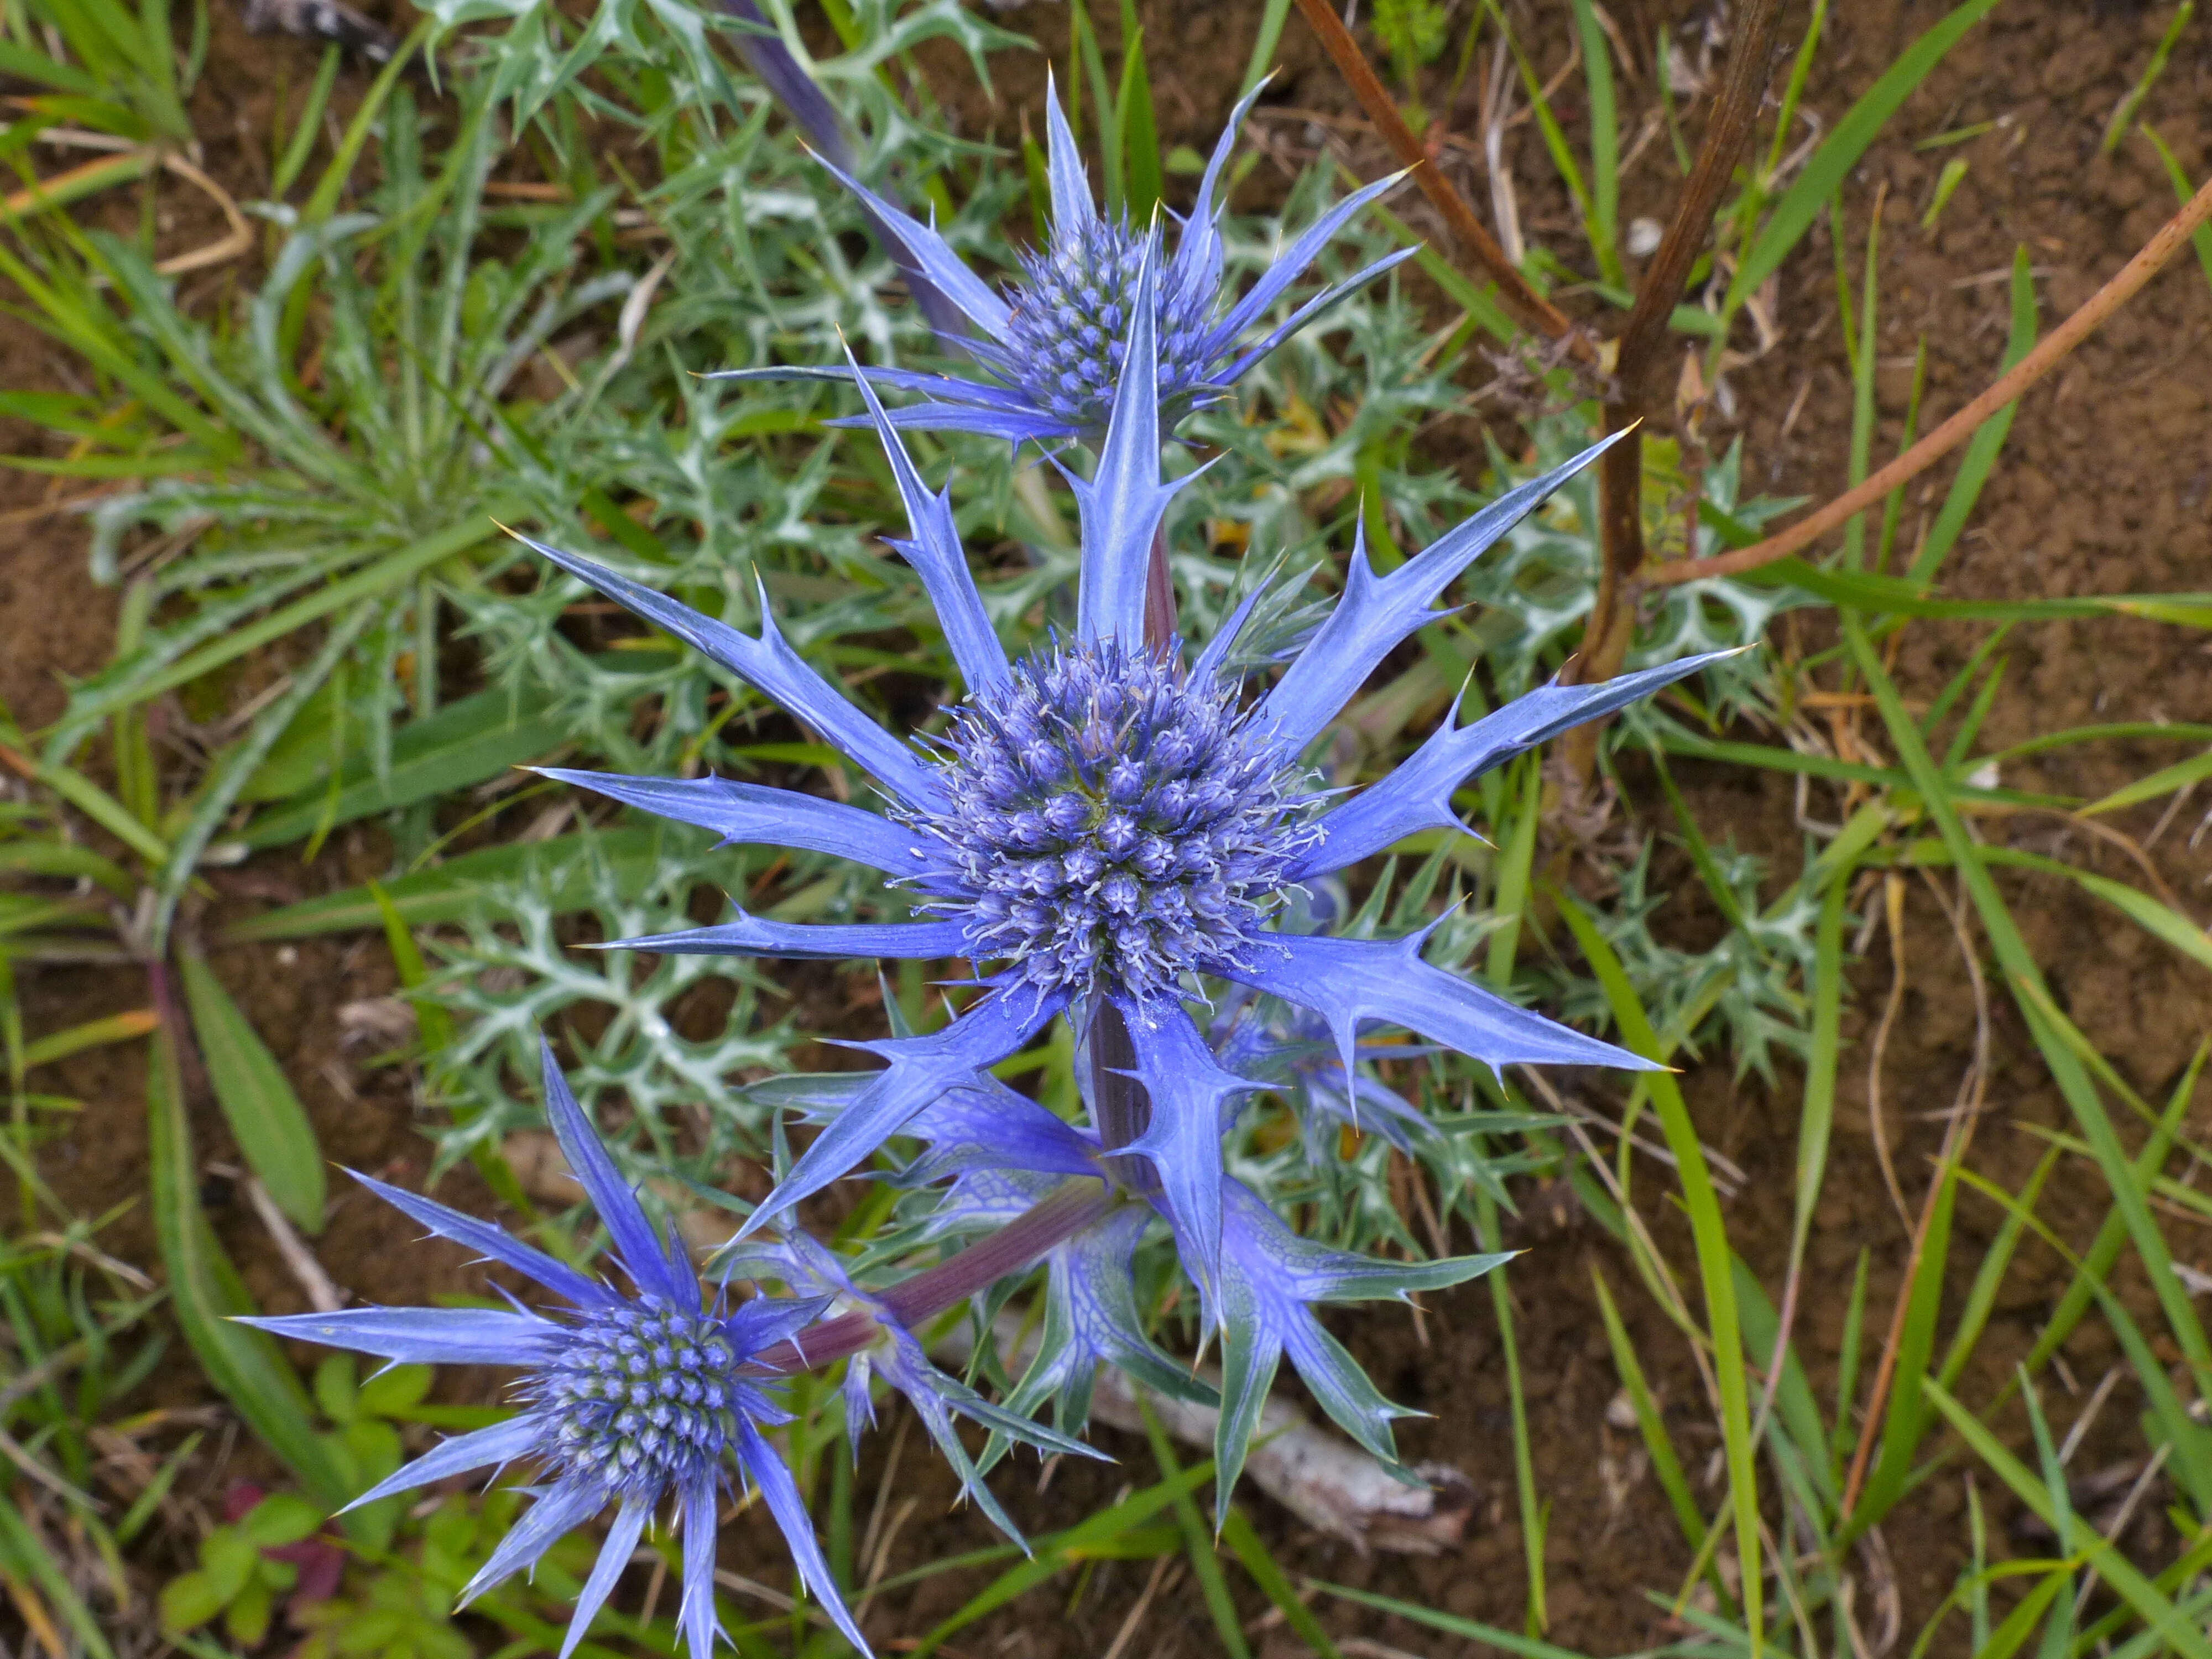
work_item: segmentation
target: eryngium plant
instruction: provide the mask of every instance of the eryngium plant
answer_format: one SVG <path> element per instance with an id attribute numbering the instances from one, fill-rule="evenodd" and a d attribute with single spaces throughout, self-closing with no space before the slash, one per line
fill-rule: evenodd
<path id="1" fill-rule="evenodd" d="M 1438 1289 L 1488 1271 L 1497 1255 L 1407 1264 L 1332 1249 L 1300 1237 L 1223 1165 L 1223 1141 L 1246 1097 L 1303 1073 L 1324 1109 L 1358 1110 L 1363 1026 L 1394 1027 L 1484 1062 L 1644 1066 L 1636 1057 L 1519 1007 L 1422 957 L 1427 928 L 1392 939 L 1328 935 L 1301 891 L 1420 830 L 1460 830 L 1454 792 L 1484 770 L 1706 665 L 1714 653 L 1665 663 L 1601 685 L 1547 684 L 1465 726 L 1451 716 L 1395 770 L 1348 799 L 1317 787 L 1308 757 L 1371 673 L 1429 621 L 1445 587 L 1598 450 L 1515 488 L 1385 575 L 1355 543 L 1341 595 L 1298 649 L 1252 654 L 1282 669 L 1263 687 L 1243 683 L 1237 641 L 1263 595 L 1257 587 L 1194 656 L 1175 635 L 1162 528 L 1178 482 L 1163 477 L 1158 236 L 1140 240 L 1096 463 L 1070 478 L 1081 514 L 1081 560 L 1073 630 L 1016 660 L 993 629 L 951 516 L 949 494 L 927 488 L 868 379 L 851 366 L 908 516 L 910 536 L 893 542 L 927 589 L 966 690 L 941 738 L 902 740 L 867 718 L 791 647 L 761 596 L 757 636 L 692 610 L 606 566 L 534 541 L 534 550 L 774 699 L 873 778 L 881 811 L 726 779 L 550 774 L 726 838 L 848 858 L 879 872 L 908 919 L 808 926 L 757 917 L 619 942 L 653 951 L 750 957 L 968 958 L 975 994 L 944 1029 L 860 1043 L 888 1064 L 878 1073 L 788 1080 L 780 1097 L 819 1127 L 726 1252 L 723 1291 L 705 1298 L 687 1258 L 648 1223 L 548 1066 L 548 1106 L 634 1288 L 625 1296 L 417 1198 L 385 1195 L 571 1302 L 562 1316 L 372 1310 L 275 1322 L 285 1333 L 409 1358 L 520 1363 L 526 1409 L 511 1426 L 450 1443 L 397 1480 L 426 1479 L 511 1457 L 536 1460 L 552 1483 L 486 1573 L 520 1567 L 560 1530 L 614 1503 L 617 1535 L 581 1601 L 595 1609 L 646 1511 L 672 1498 L 686 1517 L 686 1632 L 702 1659 L 710 1641 L 712 1495 L 733 1470 L 757 1484 L 792 1543 L 801 1576 L 857 1644 L 789 1483 L 760 1433 L 778 1421 L 777 1377 L 845 1362 L 848 1425 L 863 1422 L 875 1377 L 906 1393 L 969 1488 L 1011 1441 L 1074 1451 L 1101 1363 L 1175 1395 L 1216 1396 L 1146 1331 L 1130 1263 L 1143 1235 L 1164 1222 L 1221 1358 L 1216 1480 L 1225 1497 L 1243 1468 L 1272 1380 L 1286 1357 L 1333 1420 L 1395 1470 L 1392 1406 L 1317 1321 L 1316 1305 Z M 915 1337 L 930 1318 L 1042 1266 L 1047 1285 L 1040 1352 L 1000 1405 L 930 1366 Z M 862 1167 L 896 1135 L 919 1151 L 874 1175 L 921 1195 L 900 1242 L 966 1244 L 921 1271 L 902 1273 L 896 1247 L 843 1258 L 790 1229 L 799 1203 Z M 1060 1018 L 1084 1049 L 1082 1121 L 1071 1122 L 1004 1085 L 990 1070 Z M 1296 1013 L 1286 1024 L 1194 1018 L 1258 994 Z M 951 1413 L 983 1423 L 994 1437 L 978 1462 L 951 1432 Z M 790 1294 L 726 1300 L 734 1273 Z M 1406 1135 L 1425 1128 L 1410 1105 L 1387 1127 Z M 1027 1419 L 1052 1399 L 1058 1432 Z"/>

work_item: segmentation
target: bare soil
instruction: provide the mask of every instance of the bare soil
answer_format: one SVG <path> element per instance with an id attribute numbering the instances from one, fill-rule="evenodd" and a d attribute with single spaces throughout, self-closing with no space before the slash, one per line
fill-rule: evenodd
<path id="1" fill-rule="evenodd" d="M 1883 201 L 1879 455 L 1895 449 L 1917 343 L 1929 349 L 1925 408 L 1938 419 L 1992 378 L 2004 343 L 2007 268 L 2022 244 L 2034 264 L 2046 329 L 2085 299 L 2172 210 L 2169 185 L 2139 139 L 2100 156 L 2102 125 L 2146 60 L 2171 8 L 2014 0 L 1965 38 L 1893 121 L 1846 188 L 1853 273 L 1875 201 Z M 2212 296 L 2185 257 L 2023 403 L 2000 467 L 1945 578 L 1953 596 L 1990 597 L 2212 589 L 2212 380 L 2203 372 Z M 1547 1532 L 1549 1638 L 1575 1650 L 1615 1654 L 1681 1633 L 1664 1607 L 1689 1559 L 1636 1440 L 1606 1419 L 1616 1387 L 1590 1284 L 1594 1270 L 1613 1285 L 1700 1491 L 1711 1501 L 1717 1440 L 1681 1338 L 1648 1304 L 1611 1240 L 1554 1193 L 1527 1195 L 1510 1279 Z M 1435 1559 L 1361 1559 L 1246 1499 L 1286 1568 L 1518 1630 L 1525 1600 L 1504 1367 L 1486 1286 L 1430 1298 L 1420 1322 L 1392 1310 L 1336 1322 L 1390 1396 L 1431 1414 L 1401 1427 L 1406 1453 L 1465 1469 L 1482 1495 L 1463 1548 Z M 1887 1127 L 1906 1199 L 1914 1205 L 1984 1018 L 1996 1061 L 1973 1166 L 2015 1189 L 2068 1116 L 2000 986 L 1978 1006 L 1936 890 L 1916 879 L 1905 890 L 1904 988 L 1881 1066 Z M 404 1080 L 343 1047 L 337 1010 L 392 985 L 380 940 L 222 950 L 215 966 L 287 1066 L 333 1160 L 406 1182 L 425 1155 Z M 2212 980 L 2054 879 L 2005 880 L 2018 919 L 2067 1012 L 2146 1096 L 2170 1090 L 2212 1022 Z M 1742 434 L 1758 489 L 1825 499 L 1844 483 L 1850 404 L 1828 236 L 1819 229 L 1779 276 L 1777 345 L 1731 378 L 1736 413 L 1705 416 L 1709 447 Z M 2196 636 L 2148 622 L 2110 619 L 2017 627 L 1984 747 L 2094 721 L 2212 721 L 2212 666 Z M 1853 975 L 1834 1153 L 1809 1265 L 1802 1340 L 1817 1390 L 1831 1387 L 1850 1272 L 1866 1250 L 1876 1335 L 1899 1291 L 1907 1233 L 1884 1187 L 1869 1124 L 1870 1036 L 1893 989 L 1890 941 L 1879 932 Z M 52 499 L 43 477 L 8 472 L 0 490 L 15 547 L 0 571 L 0 693 L 26 726 L 58 712 L 60 679 L 96 668 L 111 644 L 114 596 L 89 584 L 76 520 L 31 510 Z M 1765 1284 L 1779 1286 L 1788 1235 L 1799 1079 L 1738 1079 L 1718 1056 L 1683 1079 L 1701 1134 L 1749 1174 L 1729 1214 L 1732 1239 Z M 143 1066 L 129 1048 L 84 1054 L 40 1079 L 86 1107 L 43 1160 L 58 1191 L 88 1212 L 140 1194 L 146 1179 Z M 1229 108 L 1261 7 L 1142 4 L 1164 138 L 1205 149 Z M 270 83 L 312 76 L 317 46 L 247 36 L 222 0 L 198 110 L 214 173 L 245 197 L 265 177 Z M 1890 1606 L 1910 1637 L 1948 1590 L 1964 1559 L 1963 1485 L 1954 1469 L 1900 1509 L 1863 1562 L 1861 1627 L 1879 1634 Z M 368 1301 L 405 1304 L 471 1285 L 478 1270 L 343 1188 L 317 1254 L 340 1284 Z M 1074 1598 L 1060 1580 L 961 1634 L 951 1651 L 1036 1659 L 1103 1652 L 1144 1588 L 1145 1563 L 1102 1563 Z M 1826 128 L 1946 7 L 1934 0 L 1857 0 L 1835 8 L 1807 98 Z M 887 1469 L 888 1431 L 865 1449 L 856 1489 L 865 1510 L 884 1480 L 921 1502 L 887 1554 L 892 1573 L 994 1539 L 915 1446 Z M 1788 787 L 1735 769 L 1680 768 L 1702 830 L 1793 868 L 1802 839 Z M 1385 161 L 1295 13 L 1268 104 L 1321 117 L 1268 118 L 1292 146 L 1338 132 L 1366 175 Z M 1025 1527 L 1064 1527 L 1152 1474 L 1144 1444 L 1101 1431 L 1121 1468 L 1060 1465 L 1042 1492 L 1022 1470 L 998 1484 Z M 970 137 L 1039 125 L 1044 58 L 1011 53 L 994 64 L 994 101 L 952 52 L 925 57 L 933 81 Z M 1963 1395 L 1990 1399 L 2066 1282 L 2059 1259 L 2032 1245 L 2019 1257 Z M 278 855 L 218 876 L 215 920 L 379 872 L 379 848 L 365 833 L 305 867 Z M 2212 48 L 2201 27 L 2182 43 L 2145 111 L 2194 179 L 2212 167 Z M 2135 741 L 2072 748 L 2008 769 L 2007 786 L 2094 796 L 2181 757 L 2175 744 Z M 135 971 L 80 968 L 40 973 L 23 987 L 33 1030 L 145 1004 Z M 2157 804 L 2112 817 L 2193 916 L 2212 867 L 2188 810 L 2162 829 Z M 291 1310 L 302 1297 L 252 1213 L 217 1175 L 206 1189 L 218 1231 L 264 1308 Z M 1571 258 L 1579 238 L 1535 135 L 1524 124 L 1506 143 L 1528 235 Z M 2024 813 L 1980 822 L 1984 836 L 2141 881 L 2128 857 L 2063 818 Z M 1196 1586 L 1179 1572 L 1164 1583 L 1127 1653 L 1205 1656 L 1218 1647 Z M 1909 696 L 1930 700 L 1984 637 L 1981 624 L 1918 623 L 1904 633 L 1895 667 Z M 884 1644 L 924 1632 L 982 1582 L 955 1573 L 878 1599 L 867 1625 Z M 1638 58 L 1621 95 L 1635 114 L 1653 105 L 1650 40 L 1705 6 L 1620 0 L 1611 9 Z M 1314 1606 L 1331 1631 L 1417 1654 L 1460 1654 L 1466 1644 L 1323 1596 Z M 0 385 L 67 384 L 60 352 L 0 319 Z M 2104 1215 L 2102 1188 L 2076 1170 L 2045 1192 L 2042 1218 L 2077 1243 Z M 2094 1321 L 2065 1350 L 2078 1395 L 2050 1401 L 2061 1431 L 2119 1355 Z M 2124 1382 L 2074 1465 L 2090 1471 L 2132 1451 L 2137 1402 Z M 1626 177 L 1624 214 L 1665 217 L 1674 191 L 1663 139 Z M 1665 926 L 1686 942 L 1714 936 L 1686 861 L 1670 854 Z M 757 1510 L 735 1526 L 728 1565 L 780 1582 L 781 1550 Z M 2000 1215 L 1972 1196 L 1960 1204 L 1952 1308 Z M 1644 1170 L 1642 1210 L 1685 1265 L 1688 1240 L 1656 1170 Z M 244 1445 L 225 1467 L 204 1459 L 186 1478 L 203 1494 L 270 1469 Z M 1940 167 L 1956 155 L 1970 171 L 1932 236 L 1917 225 Z M 1429 459 L 1473 474 L 1481 459 L 1473 420 L 1436 434 Z M 219 1115 L 202 1094 L 193 1109 L 198 1149 L 212 1169 L 236 1160 Z M 114 1224 L 106 1248 L 159 1270 L 142 1206 Z M 1064 9 L 1036 3 L 1005 15 L 1066 58 Z M 1672 829 L 1656 791 L 1631 769 L 1622 811 L 1651 828 Z M 1887 758 L 1878 720 L 1841 710 L 1838 738 Z M 2172 1543 L 2155 1512 L 2127 1541 L 2140 1560 L 2163 1560 Z M 2212 1244 L 2185 1222 L 2170 1231 L 2179 1259 L 2212 1269 Z M 1528 37 L 1550 68 L 1565 59 L 1554 6 Z M 1957 148 L 1923 153 L 1916 141 L 1986 120 L 2002 124 Z M 1940 499 L 1948 468 L 1908 504 L 1904 541 Z M 180 197 L 178 246 L 220 226 Z M 490 1201 L 464 1171 L 440 1195 L 488 1212 Z M 1826 642 L 1810 621 L 1774 641 L 1802 653 Z M 1477 71 L 1446 124 L 1471 132 Z M 1274 1627 L 1253 1643 L 1269 1659 L 1300 1650 Z M 1261 167 L 1245 187 L 1258 205 L 1284 182 Z M 1488 200 L 1474 163 L 1453 160 L 1463 186 Z M 179 1366 L 158 1388 L 177 1400 L 196 1385 Z M 1243 1612 L 1266 1610 L 1232 1571 Z"/>

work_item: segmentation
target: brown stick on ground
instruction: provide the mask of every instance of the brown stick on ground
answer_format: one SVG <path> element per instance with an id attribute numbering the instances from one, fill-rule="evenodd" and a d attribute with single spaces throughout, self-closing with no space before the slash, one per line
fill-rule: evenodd
<path id="1" fill-rule="evenodd" d="M 1711 240 L 1713 212 L 1754 129 L 1769 75 L 1778 22 L 1779 0 L 1751 0 L 1742 7 L 1723 82 L 1701 145 L 1671 221 L 1642 276 L 1615 357 L 1613 390 L 1602 410 L 1605 434 L 1626 433 L 1599 461 L 1602 561 L 1598 592 L 1570 677 L 1589 684 L 1611 678 L 1621 667 L 1633 629 L 1633 585 L 1645 561 L 1641 518 L 1642 465 L 1640 423 L 1649 412 L 1645 392 L 1674 310 L 1680 301 L 1698 254 Z M 1598 727 L 1580 728 L 1567 749 L 1579 776 L 1594 767 Z"/>
<path id="2" fill-rule="evenodd" d="M 1664 585 L 1741 574 L 1795 554 L 1879 501 L 1961 444 L 1988 419 L 2036 384 L 2163 268 L 2212 216 L 2212 180 L 2209 180 L 2128 264 L 2006 374 L 1896 459 L 1789 529 L 1750 546 L 1706 558 L 1663 562 L 1644 573 L 1647 583 Z"/>
<path id="3" fill-rule="evenodd" d="M 1580 362 L 1595 363 L 1597 351 L 1589 338 L 1526 281 L 1458 191 L 1442 176 L 1419 141 L 1405 125 L 1392 98 L 1370 66 L 1361 48 L 1327 0 L 1298 0 L 1300 9 L 1377 131 L 1404 165 L 1412 169 L 1416 184 L 1443 217 L 1455 240 L 1478 268 L 1478 276 L 1497 285 L 1501 307 L 1522 327 L 1552 340 L 1566 339 L 1571 354 Z"/>

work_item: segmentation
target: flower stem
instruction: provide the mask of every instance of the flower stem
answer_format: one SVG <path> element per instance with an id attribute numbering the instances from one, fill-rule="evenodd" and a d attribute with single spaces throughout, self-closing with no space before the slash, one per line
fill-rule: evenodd
<path id="1" fill-rule="evenodd" d="M 878 1340 L 886 1321 L 913 1329 L 1002 1278 L 1031 1266 L 1052 1249 L 1104 1216 L 1121 1198 L 1103 1181 L 1085 1176 L 1068 1179 L 1001 1229 L 885 1291 L 878 1298 L 883 1312 L 860 1309 L 825 1321 L 753 1358 L 752 1366 L 783 1375 L 821 1367 L 866 1348 Z"/>
<path id="2" fill-rule="evenodd" d="M 1091 1024 L 1086 1043 L 1090 1069 L 1092 1116 L 1102 1146 L 1109 1154 L 1139 1139 L 1150 1125 L 1150 1103 L 1143 1085 L 1133 1074 L 1138 1060 L 1125 1017 L 1115 1004 L 1102 1000 Z M 1109 1157 L 1104 1162 L 1121 1186 L 1142 1191 L 1152 1178 L 1150 1165 L 1142 1156 Z"/>

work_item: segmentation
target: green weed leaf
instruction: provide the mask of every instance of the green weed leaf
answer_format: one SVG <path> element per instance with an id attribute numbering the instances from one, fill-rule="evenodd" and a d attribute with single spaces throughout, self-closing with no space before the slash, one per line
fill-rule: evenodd
<path id="1" fill-rule="evenodd" d="M 306 1112 L 278 1064 L 202 957 L 187 951 L 179 963 L 194 1030 L 212 1086 L 241 1153 L 281 1210 L 303 1231 L 314 1235 L 323 1229 L 326 1188 L 322 1154 Z"/>

